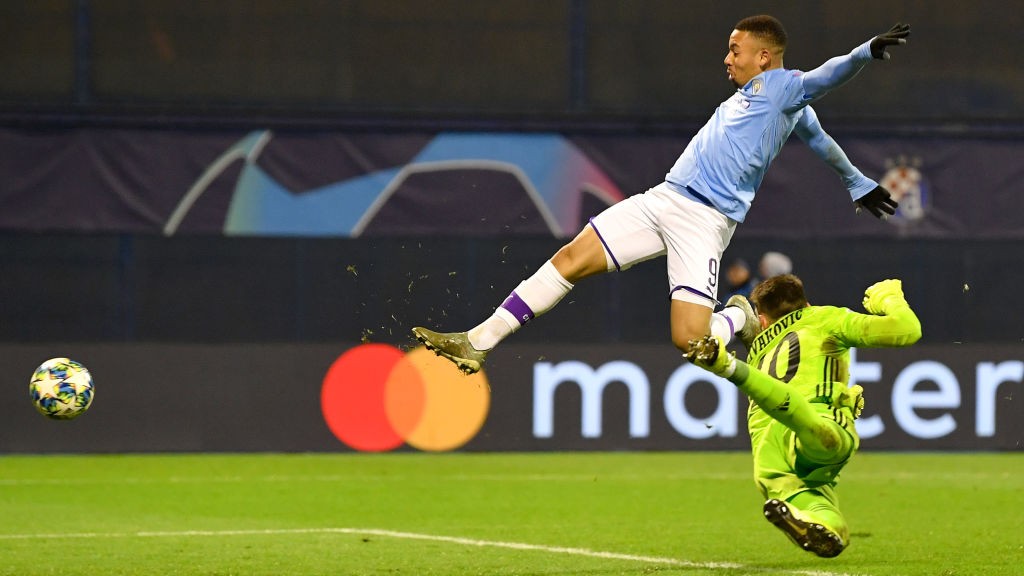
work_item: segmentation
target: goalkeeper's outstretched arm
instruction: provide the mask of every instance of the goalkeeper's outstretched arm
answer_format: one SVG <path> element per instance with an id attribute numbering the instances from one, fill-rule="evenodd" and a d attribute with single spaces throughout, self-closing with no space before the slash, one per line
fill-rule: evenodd
<path id="1" fill-rule="evenodd" d="M 868 347 L 899 347 L 908 346 L 918 341 L 922 335 L 921 323 L 905 298 L 900 279 L 888 279 L 876 283 L 866 289 L 863 304 L 870 315 L 851 315 L 854 319 L 852 324 L 844 328 L 844 332 L 856 345 Z"/>

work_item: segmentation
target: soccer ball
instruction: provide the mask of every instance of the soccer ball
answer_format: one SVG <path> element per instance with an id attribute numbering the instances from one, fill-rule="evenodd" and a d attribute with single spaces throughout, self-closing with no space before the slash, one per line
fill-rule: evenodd
<path id="1" fill-rule="evenodd" d="M 87 368 L 80 363 L 66 358 L 53 358 L 41 364 L 35 371 L 31 379 L 29 387 L 30 396 L 37 411 L 49 418 L 66 420 L 74 418 L 85 412 L 92 403 L 94 392 L 93 380 Z"/>

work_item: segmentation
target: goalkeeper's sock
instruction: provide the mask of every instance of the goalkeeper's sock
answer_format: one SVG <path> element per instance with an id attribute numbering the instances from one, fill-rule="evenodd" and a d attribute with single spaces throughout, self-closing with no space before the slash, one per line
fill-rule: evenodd
<path id="1" fill-rule="evenodd" d="M 816 490 L 808 490 L 797 494 L 787 500 L 798 512 L 798 516 L 803 520 L 820 524 L 828 528 L 840 536 L 844 544 L 849 544 L 849 529 L 845 518 L 836 506 Z"/>

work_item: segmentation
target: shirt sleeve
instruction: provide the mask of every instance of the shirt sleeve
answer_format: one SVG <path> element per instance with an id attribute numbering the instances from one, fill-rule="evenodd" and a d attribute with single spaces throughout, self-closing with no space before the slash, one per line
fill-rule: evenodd
<path id="1" fill-rule="evenodd" d="M 879 316 L 858 313 L 844 309 L 845 316 L 839 324 L 839 336 L 850 347 L 900 347 L 912 345 L 921 338 L 921 325 L 919 319 L 906 302 L 892 307 L 887 315 Z"/>
<path id="2" fill-rule="evenodd" d="M 794 108 L 805 106 L 822 97 L 830 91 L 842 85 L 853 78 L 872 58 L 870 50 L 870 40 L 859 46 L 848 54 L 831 58 L 820 66 L 801 75 L 803 92 L 803 98 Z"/>
<path id="3" fill-rule="evenodd" d="M 854 201 L 859 199 L 878 186 L 877 182 L 867 177 L 852 164 L 844 151 L 829 134 L 824 131 L 812 107 L 806 106 L 803 111 L 794 128 L 794 133 L 811 148 L 811 150 L 837 173 Z"/>

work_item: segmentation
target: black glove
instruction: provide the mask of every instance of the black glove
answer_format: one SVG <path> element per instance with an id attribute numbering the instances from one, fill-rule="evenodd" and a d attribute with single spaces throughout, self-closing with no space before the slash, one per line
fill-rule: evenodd
<path id="1" fill-rule="evenodd" d="M 910 33 L 910 26 L 906 24 L 898 23 L 888 31 L 875 37 L 870 43 L 870 49 L 873 59 L 887 60 L 891 57 L 885 49 L 889 46 L 900 45 L 905 44 Z"/>
<path id="2" fill-rule="evenodd" d="M 890 215 L 894 215 L 899 203 L 892 198 L 890 192 L 880 185 L 856 201 L 858 209 L 863 208 L 869 211 L 877 218 L 883 218 L 883 212 Z"/>

